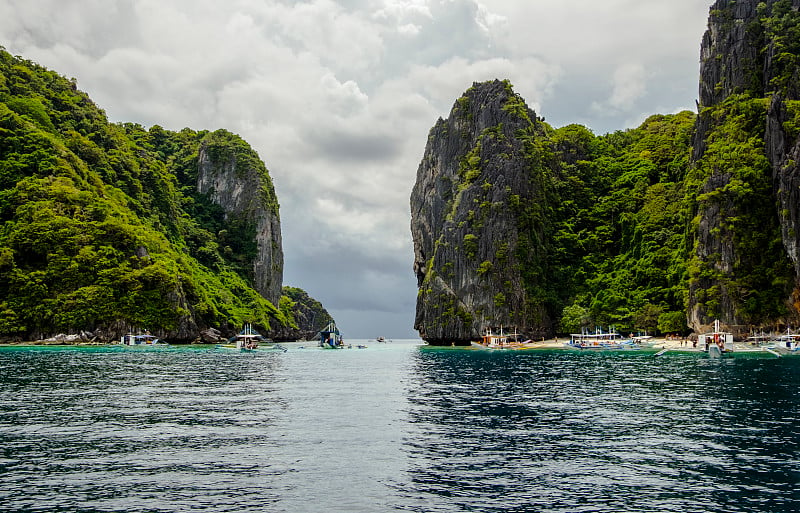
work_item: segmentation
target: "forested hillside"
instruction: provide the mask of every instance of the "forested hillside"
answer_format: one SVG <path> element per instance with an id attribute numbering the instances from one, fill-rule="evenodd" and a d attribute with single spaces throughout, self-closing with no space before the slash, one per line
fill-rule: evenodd
<path id="1" fill-rule="evenodd" d="M 695 116 L 688 111 L 673 115 L 656 115 L 649 118 L 638 128 L 597 137 L 583 127 L 571 126 L 555 130 L 552 137 L 557 172 L 554 178 L 556 222 L 553 231 L 554 287 L 562 331 L 574 330 L 583 325 L 614 325 L 621 328 L 669 331 L 686 330 L 685 301 L 688 209 L 684 202 L 684 179 L 688 164 Z"/>
<path id="2" fill-rule="evenodd" d="M 709 27 L 701 46 L 699 112 L 651 116 L 638 128 L 597 136 L 583 126 L 552 127 L 530 110 L 507 81 L 476 83 L 455 102 L 448 118 L 437 122 L 431 131 L 411 197 L 412 227 L 419 292 L 415 328 L 431 343 L 468 342 L 487 328 L 507 327 L 532 338 L 599 326 L 635 331 L 683 332 L 707 330 L 716 318 L 737 335 L 759 328 L 780 329 L 800 323 L 800 80 L 800 0 L 719 0 L 710 7 Z"/>
<path id="3" fill-rule="evenodd" d="M 688 319 L 691 326 L 707 325 L 716 317 L 742 332 L 752 326 L 797 325 L 800 302 L 800 135 L 800 0 L 741 0 L 733 2 L 719 0 L 710 7 L 709 25 L 701 49 L 699 118 L 696 126 L 690 174 L 687 178 L 687 193 L 693 205 L 693 247 L 689 269 Z"/>
<path id="4" fill-rule="evenodd" d="M 531 339 L 597 325 L 631 329 L 686 331 L 685 312 L 690 210 L 684 199 L 684 182 L 690 158 L 695 114 L 652 115 L 639 128 L 598 136 L 578 124 L 554 129 L 528 108 L 507 80 L 474 84 L 454 105 L 451 115 L 433 128 L 411 200 L 417 274 L 420 285 L 416 325 L 426 339 L 435 343 L 473 339 L 486 327 L 514 329 Z"/>
<path id="5" fill-rule="evenodd" d="M 148 329 L 169 340 L 193 340 L 206 327 L 220 328 L 224 333 L 238 330 L 245 321 L 284 339 L 297 332 L 289 297 L 281 299 L 282 257 L 277 200 L 268 171 L 256 153 L 238 136 L 223 130 L 170 132 L 157 126 L 147 129 L 138 125 L 109 123 L 104 112 L 70 81 L 51 71 L 0 49 L 0 336 L 8 338 L 41 338 L 55 333 L 93 331 L 98 337 L 113 338 L 126 331 Z M 227 181 L 255 191 L 253 197 L 226 199 L 222 190 Z M 203 189 L 200 173 L 210 185 Z"/>

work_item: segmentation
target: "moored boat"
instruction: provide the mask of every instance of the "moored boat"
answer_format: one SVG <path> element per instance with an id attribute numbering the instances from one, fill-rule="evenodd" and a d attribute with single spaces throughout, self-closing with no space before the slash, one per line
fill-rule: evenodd
<path id="1" fill-rule="evenodd" d="M 800 351 L 800 334 L 795 333 L 791 333 L 791 330 L 787 328 L 787 334 L 781 335 L 778 339 L 778 346 L 789 351 Z"/>
<path id="2" fill-rule="evenodd" d="M 491 328 L 487 328 L 484 334 L 479 342 L 472 341 L 472 346 L 481 349 L 519 349 L 524 347 L 524 343 L 519 341 L 519 337 L 515 330 L 513 334 L 507 335 L 503 333 L 503 329 L 501 326 L 498 334 L 494 333 Z"/>
<path id="3" fill-rule="evenodd" d="M 570 341 L 564 343 L 565 347 L 572 348 L 594 350 L 637 350 L 642 347 L 633 339 L 623 339 L 621 335 L 615 331 L 604 332 L 598 328 L 594 333 L 583 332 L 579 334 L 570 334 Z"/>
<path id="4" fill-rule="evenodd" d="M 128 346 L 144 346 L 167 345 L 167 344 L 159 339 L 155 336 L 148 333 L 144 334 L 135 334 L 129 333 L 121 337 L 120 344 Z"/>
<path id="5" fill-rule="evenodd" d="M 770 334 L 761 333 L 748 336 L 747 340 L 748 345 L 758 350 L 767 351 L 775 354 L 796 352 L 800 351 L 800 333 L 792 333 L 791 328 L 787 328 L 786 332 L 783 334 L 770 333 Z"/>
<path id="6" fill-rule="evenodd" d="M 255 331 L 250 323 L 246 323 L 240 332 L 229 340 L 227 344 L 223 344 L 222 347 L 233 349 L 249 351 L 257 349 L 261 343 L 270 342 L 257 331 Z"/>
<path id="7" fill-rule="evenodd" d="M 334 322 L 330 322 L 325 328 L 318 333 L 319 337 L 319 347 L 326 349 L 337 349 L 344 348 L 344 343 L 343 338 L 338 328 Z"/>
<path id="8" fill-rule="evenodd" d="M 720 357 L 724 353 L 734 351 L 733 338 L 732 333 L 721 331 L 719 320 L 715 320 L 714 325 L 714 331 L 698 335 L 698 342 L 711 357 Z"/>

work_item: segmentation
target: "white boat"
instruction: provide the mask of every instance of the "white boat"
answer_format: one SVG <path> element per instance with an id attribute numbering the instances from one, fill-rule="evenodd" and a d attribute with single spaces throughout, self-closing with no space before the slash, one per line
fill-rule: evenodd
<path id="1" fill-rule="evenodd" d="M 503 333 L 503 329 L 501 327 L 498 335 L 492 332 L 491 328 L 487 328 L 480 342 L 472 342 L 472 346 L 481 349 L 518 349 L 523 348 L 525 343 L 520 341 L 515 329 L 513 334 L 507 335 Z"/>
<path id="2" fill-rule="evenodd" d="M 251 324 L 246 323 L 241 332 L 230 339 L 227 344 L 223 344 L 222 347 L 233 349 L 250 351 L 257 349 L 262 342 L 267 342 L 268 340 L 255 330 L 253 329 Z"/>
<path id="3" fill-rule="evenodd" d="M 623 339 L 621 335 L 615 331 L 603 332 L 599 329 L 592 333 L 585 332 L 578 334 L 570 334 L 570 341 L 564 343 L 565 347 L 578 349 L 599 350 L 637 350 L 642 347 L 633 339 Z"/>
<path id="4" fill-rule="evenodd" d="M 796 334 L 791 333 L 791 330 L 787 328 L 787 333 L 779 337 L 777 344 L 780 347 L 789 351 L 800 351 L 800 334 Z"/>
<path id="5" fill-rule="evenodd" d="M 167 344 L 151 334 L 135 334 L 129 333 L 121 337 L 120 344 L 128 346 L 144 346 L 165 345 Z"/>
<path id="6" fill-rule="evenodd" d="M 698 342 L 711 357 L 719 357 L 723 353 L 734 351 L 733 337 L 732 333 L 721 331 L 719 325 L 719 320 L 715 320 L 714 325 L 714 331 L 698 335 Z"/>

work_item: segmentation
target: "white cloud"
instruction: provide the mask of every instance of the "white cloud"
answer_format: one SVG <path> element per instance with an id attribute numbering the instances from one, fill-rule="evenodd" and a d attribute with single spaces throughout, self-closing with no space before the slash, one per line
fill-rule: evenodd
<path id="1" fill-rule="evenodd" d="M 349 80 L 343 83 L 337 80 L 335 76 L 331 73 L 326 73 L 320 81 L 320 86 L 323 97 L 332 112 L 337 115 L 342 116 L 347 116 L 361 113 L 367 108 L 368 98 L 360 89 L 356 82 Z"/>
<path id="2" fill-rule="evenodd" d="M 421 30 L 421 26 L 416 24 L 411 23 L 407 23 L 397 27 L 397 31 L 401 34 L 407 36 L 413 37 L 419 34 Z"/>
<path id="3" fill-rule="evenodd" d="M 629 63 L 618 66 L 614 72 L 612 79 L 611 89 L 611 93 L 608 99 L 602 102 L 593 102 L 593 110 L 602 115 L 612 115 L 620 112 L 625 113 L 630 113 L 635 107 L 637 102 L 645 95 L 647 88 L 647 81 L 648 77 L 645 68 L 641 64 L 633 63 Z"/>
<path id="4" fill-rule="evenodd" d="M 555 2 L 523 0 L 263 0 L 118 0 L 8 0 L 0 3 L 0 42 L 9 50 L 73 78 L 116 121 L 129 121 L 169 128 L 226 129 L 241 135 L 257 150 L 271 172 L 280 201 L 286 262 L 285 283 L 305 288 L 333 312 L 349 336 L 412 336 L 416 280 L 413 275 L 408 200 L 431 126 L 474 81 L 508 78 L 533 109 L 557 126 L 573 122 L 587 123 L 596 133 L 628 126 L 662 106 L 693 108 L 696 92 L 699 46 L 708 10 L 704 2 L 681 0 L 669 2 L 562 0 Z M 391 323 L 379 332 L 360 330 L 365 317 Z"/>
<path id="5" fill-rule="evenodd" d="M 627 64 L 618 67 L 614 74 L 614 88 L 609 103 L 612 107 L 623 109 L 627 106 L 640 99 L 644 94 L 646 90 L 646 74 L 643 66 L 639 64 Z"/>
<path id="6" fill-rule="evenodd" d="M 433 18 L 428 4 L 428 0 L 383 0 L 382 7 L 374 12 L 373 17 L 382 20 L 391 19 L 399 21 L 403 21 L 412 18 Z"/>
<path id="7" fill-rule="evenodd" d="M 491 11 L 484 4 L 478 4 L 475 20 L 477 25 L 486 34 L 490 36 L 496 27 L 505 25 L 507 22 L 506 16 L 499 15 Z"/>

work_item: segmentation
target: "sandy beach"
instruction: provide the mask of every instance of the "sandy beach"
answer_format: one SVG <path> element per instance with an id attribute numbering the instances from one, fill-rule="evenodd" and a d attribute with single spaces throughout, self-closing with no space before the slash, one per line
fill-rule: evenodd
<path id="1" fill-rule="evenodd" d="M 659 338 L 655 338 L 648 339 L 646 343 L 642 344 L 643 348 L 695 351 L 700 349 L 692 346 L 692 340 L 676 338 L 678 339 Z M 569 338 L 562 338 L 547 339 L 540 341 L 531 341 L 524 346 L 534 349 L 538 348 L 543 349 L 549 349 L 564 348 L 564 343 L 569 341 Z"/>

